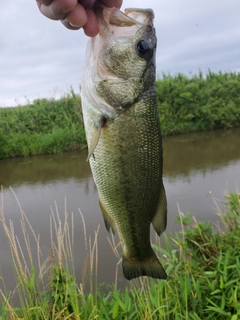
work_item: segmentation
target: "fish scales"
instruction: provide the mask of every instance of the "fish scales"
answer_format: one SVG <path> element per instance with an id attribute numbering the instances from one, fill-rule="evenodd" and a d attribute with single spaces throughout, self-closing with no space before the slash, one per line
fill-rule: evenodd
<path id="1" fill-rule="evenodd" d="M 131 38 L 122 40 L 123 35 L 110 40 L 108 47 L 104 41 L 96 58 L 89 63 L 82 85 L 82 102 L 84 121 L 89 151 L 89 160 L 94 180 L 98 190 L 100 205 L 107 229 L 114 232 L 116 228 L 123 243 L 123 274 L 128 279 L 146 275 L 155 278 L 166 279 L 166 274 L 155 254 L 151 246 L 150 237 L 150 224 L 153 223 L 154 228 L 159 235 L 166 229 L 166 200 L 162 177 L 162 145 L 155 82 L 155 72 L 154 55 L 148 59 L 139 57 L 134 50 L 129 50 L 134 44 L 150 34 L 148 40 L 153 42 L 153 51 L 156 45 L 152 39 L 156 39 L 151 23 L 145 25 L 126 17 L 130 20 L 129 24 L 135 23 L 138 27 Z M 101 23 L 106 23 L 106 16 L 118 14 L 117 20 L 125 19 L 124 13 L 104 9 L 102 14 L 103 18 L 99 20 L 101 38 Z M 126 70 L 128 63 L 121 64 L 120 57 L 124 61 L 130 60 L 132 67 Z M 93 55 L 94 51 L 93 42 L 88 53 Z M 116 56 L 114 45 L 120 45 Z M 101 61 L 96 60 L 101 57 L 103 50 L 105 54 Z M 104 40 L 108 43 L 108 37 Z M 95 67 L 93 61 L 97 62 Z M 92 82 L 88 79 L 90 75 Z M 141 11 L 142 15 L 146 14 Z"/>

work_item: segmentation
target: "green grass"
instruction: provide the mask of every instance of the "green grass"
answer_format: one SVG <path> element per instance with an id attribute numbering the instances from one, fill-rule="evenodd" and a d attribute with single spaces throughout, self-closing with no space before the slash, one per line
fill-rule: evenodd
<path id="1" fill-rule="evenodd" d="M 31 104 L 14 108 L 0 108 L 0 159 L 19 156 L 29 156 L 43 154 L 61 153 L 86 147 L 86 141 L 82 118 L 80 97 L 71 90 L 69 94 L 59 100 L 47 99 L 42 99 L 36 100 Z"/>
<path id="2" fill-rule="evenodd" d="M 188 77 L 182 74 L 178 74 L 174 76 L 164 74 L 156 82 L 159 110 L 162 132 L 164 136 L 168 135 L 198 131 L 202 131 L 218 129 L 225 129 L 240 126 L 240 73 L 229 72 L 223 73 L 221 72 L 213 73 L 209 70 L 205 77 L 202 73 Z M 86 141 L 82 117 L 81 104 L 80 96 L 71 89 L 69 94 L 63 97 L 59 100 L 49 99 L 39 99 L 25 105 L 14 108 L 0 108 L 0 159 L 19 156 L 26 156 L 53 153 L 60 153 L 86 147 Z"/>
<path id="3" fill-rule="evenodd" d="M 240 99 L 238 93 L 240 89 L 240 73 L 230 72 L 221 73 L 223 72 L 214 73 L 209 70 L 204 77 L 201 70 L 198 75 L 187 76 L 180 73 L 174 76 L 163 74 L 161 78 L 156 81 L 159 109 L 163 135 L 175 134 L 196 131 L 202 131 L 235 127 L 240 126 Z"/>
<path id="4" fill-rule="evenodd" d="M 0 218 L 11 250 L 13 266 L 16 282 L 15 292 L 20 302 L 19 306 L 14 305 L 13 295 L 6 289 L 0 292 L 1 306 L 0 319 L 37 319 L 101 319 L 107 320 L 118 319 L 195 320 L 205 319 L 234 320 L 240 319 L 240 258 L 239 254 L 240 238 L 240 194 L 229 193 L 226 199 L 226 211 L 218 212 L 220 221 L 219 226 L 215 227 L 208 223 L 199 222 L 189 214 L 178 213 L 177 222 L 181 224 L 181 232 L 169 237 L 162 235 L 162 247 L 158 239 L 153 245 L 157 253 L 160 257 L 168 274 L 168 281 L 155 280 L 144 277 L 131 281 L 125 290 L 117 289 L 117 282 L 108 287 L 97 283 L 98 249 L 97 230 L 92 240 L 88 238 L 83 216 L 79 210 L 79 217 L 70 215 L 65 212 L 64 220 L 61 220 L 57 208 L 52 212 L 50 221 L 51 243 L 51 255 L 46 261 L 41 262 L 40 236 L 36 236 L 26 216 L 19 205 L 23 237 L 24 241 L 20 243 L 19 239 L 14 232 L 14 227 L 11 221 L 6 221 L 2 207 Z M 80 285 L 76 282 L 73 251 L 74 245 L 74 220 L 78 218 L 82 220 L 85 237 L 86 256 L 85 267 Z M 110 244 L 118 259 L 120 258 L 121 246 L 112 239 Z M 35 247 L 38 253 L 38 264 L 34 265 L 32 254 Z M 84 284 L 87 278 L 90 283 L 90 288 L 87 293 Z M 2 190 L 2 204 L 4 193 Z"/>

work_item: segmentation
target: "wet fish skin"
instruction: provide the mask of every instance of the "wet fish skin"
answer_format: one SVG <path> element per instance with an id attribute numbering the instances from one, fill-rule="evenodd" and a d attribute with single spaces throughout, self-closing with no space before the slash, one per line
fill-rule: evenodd
<path id="1" fill-rule="evenodd" d="M 147 276 L 155 278 L 166 279 L 167 275 L 151 247 L 150 238 L 150 223 L 159 235 L 165 230 L 167 221 L 167 205 L 165 192 L 162 179 L 162 145 L 155 82 L 155 61 L 156 39 L 155 30 L 153 26 L 153 12 L 149 9 L 145 10 L 137 9 L 126 9 L 127 16 L 117 9 L 100 8 L 99 15 L 100 34 L 91 41 L 88 48 L 81 95 L 85 128 L 88 144 L 90 164 L 94 180 L 98 190 L 99 200 L 105 223 L 107 229 L 113 232 L 117 229 L 123 244 L 123 274 L 128 280 L 141 276 Z"/>

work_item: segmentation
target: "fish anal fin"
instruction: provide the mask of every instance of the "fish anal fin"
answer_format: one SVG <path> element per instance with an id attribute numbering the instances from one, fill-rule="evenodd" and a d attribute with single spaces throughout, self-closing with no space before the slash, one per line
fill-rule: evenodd
<path id="1" fill-rule="evenodd" d="M 137 258 L 134 258 L 123 256 L 123 260 L 122 264 L 124 277 L 128 280 L 129 280 L 142 276 L 146 276 L 159 279 L 166 279 L 167 275 L 164 269 L 158 259 L 153 250 L 152 249 L 152 254 L 148 257 L 142 260 L 138 260 Z"/>
<path id="2" fill-rule="evenodd" d="M 88 153 L 87 162 L 91 156 L 94 155 L 94 151 L 96 148 L 100 138 L 101 134 L 101 130 L 104 125 L 105 125 L 107 120 L 105 116 L 103 115 L 102 114 L 98 120 L 94 122 L 94 127 L 93 132 L 90 143 L 89 144 L 88 149 Z"/>
<path id="3" fill-rule="evenodd" d="M 115 235 L 115 225 L 114 221 L 108 213 L 101 199 L 102 198 L 99 198 L 99 202 L 101 210 L 103 215 L 105 226 L 108 231 L 110 231 L 111 228 L 113 234 Z"/>
<path id="4" fill-rule="evenodd" d="M 162 185 L 157 208 L 156 213 L 152 221 L 152 224 L 155 230 L 159 236 L 165 231 L 167 223 L 167 203 L 165 191 L 163 184 Z"/>

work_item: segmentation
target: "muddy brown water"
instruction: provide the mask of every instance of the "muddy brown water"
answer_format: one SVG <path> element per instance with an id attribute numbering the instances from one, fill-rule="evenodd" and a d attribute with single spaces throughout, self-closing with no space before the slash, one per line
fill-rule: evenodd
<path id="1" fill-rule="evenodd" d="M 115 279 L 116 265 L 118 261 L 113 252 L 107 239 L 110 235 L 105 228 L 98 202 L 97 190 L 93 182 L 88 162 L 86 162 L 87 152 L 81 151 L 59 155 L 49 155 L 25 158 L 6 159 L 0 161 L 0 184 L 4 189 L 0 204 L 4 209 L 5 219 L 13 222 L 15 235 L 19 238 L 24 253 L 26 253 L 20 220 L 20 210 L 15 195 L 29 220 L 37 236 L 40 235 L 40 244 L 42 252 L 42 262 L 51 254 L 50 223 L 51 207 L 54 212 L 58 210 L 60 218 L 64 222 L 64 212 L 68 211 L 71 223 L 71 213 L 74 217 L 74 251 L 75 270 L 79 283 L 82 278 L 82 271 L 86 254 L 84 239 L 84 229 L 78 209 L 82 212 L 86 226 L 88 239 L 91 235 L 93 243 L 94 234 L 100 224 L 98 236 L 98 282 L 112 283 Z M 175 222 L 175 218 L 178 214 L 178 204 L 182 212 L 190 212 L 199 220 L 217 222 L 218 218 L 212 196 L 216 198 L 220 207 L 224 208 L 224 197 L 228 191 L 236 192 L 240 184 L 240 129 L 187 134 L 163 138 L 164 162 L 164 181 L 168 202 L 168 218 L 167 235 L 177 231 L 181 228 Z M 0 266 L 7 289 L 12 290 L 16 285 L 13 277 L 11 257 L 2 225 L 0 225 Z M 31 233 L 28 228 L 33 254 L 33 260 L 37 261 L 37 250 Z M 119 271 L 119 281 L 124 283 L 122 272 L 120 266 Z M 4 288 L 1 281 L 0 288 Z"/>

